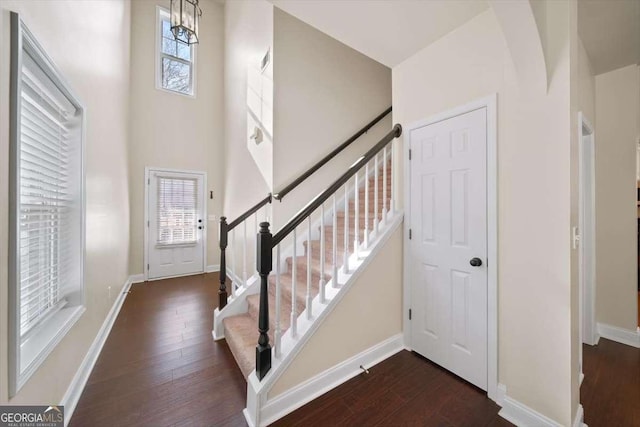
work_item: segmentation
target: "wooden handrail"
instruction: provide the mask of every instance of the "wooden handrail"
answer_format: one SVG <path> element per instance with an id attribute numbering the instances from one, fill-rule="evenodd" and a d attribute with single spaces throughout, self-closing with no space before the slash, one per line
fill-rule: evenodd
<path id="1" fill-rule="evenodd" d="M 274 235 L 273 242 L 274 246 L 281 242 L 289 233 L 317 209 L 352 177 L 356 174 L 358 170 L 370 160 L 388 144 L 392 140 L 400 136 L 402 132 L 402 128 L 400 124 L 396 124 L 390 132 L 382 138 L 379 142 L 360 158 L 339 178 L 325 190 L 317 196 L 311 201 Z"/>
<path id="2" fill-rule="evenodd" d="M 293 181 L 282 189 L 273 195 L 273 198 L 280 201 L 290 192 L 303 182 L 310 176 L 341 152 L 380 121 L 393 110 L 391 106 L 377 116 L 351 137 L 337 147 Z"/>

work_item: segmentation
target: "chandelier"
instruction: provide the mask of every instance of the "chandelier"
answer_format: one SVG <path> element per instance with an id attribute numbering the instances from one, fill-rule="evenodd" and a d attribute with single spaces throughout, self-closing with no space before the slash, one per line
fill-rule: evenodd
<path id="1" fill-rule="evenodd" d="M 176 40 L 189 45 L 198 43 L 199 20 L 202 14 L 202 12 L 198 4 L 200 0 L 171 0 L 170 7 L 170 18 L 171 30 Z"/>

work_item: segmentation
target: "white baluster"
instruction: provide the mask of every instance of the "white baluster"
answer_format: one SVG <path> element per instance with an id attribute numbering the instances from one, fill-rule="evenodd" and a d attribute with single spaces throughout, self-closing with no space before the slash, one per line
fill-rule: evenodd
<path id="1" fill-rule="evenodd" d="M 324 203 L 320 207 L 321 222 L 320 229 L 320 278 L 319 283 L 320 303 L 324 304 L 326 303 L 325 288 L 326 283 L 325 282 L 325 220 Z"/>
<path id="2" fill-rule="evenodd" d="M 312 259 L 311 254 L 312 253 L 311 246 L 311 215 L 309 215 L 307 223 L 308 223 L 307 242 L 307 280 L 306 303 L 306 307 L 307 319 L 312 320 L 312 292 L 311 279 L 312 275 L 311 273 L 312 269 L 312 265 L 311 263 Z"/>
<path id="3" fill-rule="evenodd" d="M 232 289 L 232 296 L 235 297 L 236 295 L 237 281 L 236 248 L 235 249 L 236 243 L 236 238 L 235 227 L 231 233 L 231 238 L 232 242 L 231 247 L 231 253 L 232 257 L 231 261 L 233 274 L 231 287 Z"/>
<path id="4" fill-rule="evenodd" d="M 244 236 L 243 241 L 243 286 L 247 286 L 247 222 L 246 219 L 243 223 Z"/>
<path id="5" fill-rule="evenodd" d="M 393 215 L 395 211 L 395 183 L 393 163 L 394 155 L 393 147 L 393 143 L 392 142 L 389 144 L 390 148 L 390 162 L 392 167 L 390 173 L 391 171 L 391 178 L 390 176 L 391 182 L 390 208 L 389 206 L 390 213 L 390 216 L 394 216 Z"/>
<path id="6" fill-rule="evenodd" d="M 356 259 L 358 258 L 359 236 L 359 195 L 358 176 L 358 172 L 357 170 L 355 176 L 354 199 L 354 252 Z"/>
<path id="7" fill-rule="evenodd" d="M 344 255 L 343 270 L 345 274 L 349 272 L 349 218 L 349 206 L 348 181 L 345 185 L 344 208 Z"/>
<path id="8" fill-rule="evenodd" d="M 296 230 L 294 227 L 293 234 L 293 246 L 292 279 L 291 299 L 292 303 L 290 328 L 292 337 L 297 337 L 297 313 L 296 294 L 296 290 L 297 270 L 296 265 L 297 247 L 296 249 L 297 241 L 296 234 Z"/>
<path id="9" fill-rule="evenodd" d="M 280 252 L 280 243 L 276 247 L 276 281 L 275 312 L 275 329 L 274 333 L 275 349 L 275 357 L 278 358 L 281 356 L 281 321 L 280 317 L 281 313 L 281 295 L 280 272 L 280 263 L 281 259 Z"/>
<path id="10" fill-rule="evenodd" d="M 365 212 L 364 227 L 364 246 L 366 250 L 368 248 L 369 240 L 369 162 L 366 163 L 365 170 L 365 186 L 364 190 L 365 198 L 365 204 L 364 208 Z"/>
<path id="11" fill-rule="evenodd" d="M 387 153 L 386 146 L 383 150 L 383 204 L 382 221 L 386 222 L 387 216 Z"/>
<path id="12" fill-rule="evenodd" d="M 255 244 L 253 245 L 254 249 L 254 262 L 253 266 L 254 270 L 254 274 L 252 274 L 252 276 L 256 274 L 258 274 L 257 267 L 257 256 L 258 258 L 257 245 Z M 258 211 L 256 211 L 254 215 L 254 219 L 255 233 L 257 234 L 259 230 Z"/>
<path id="13" fill-rule="evenodd" d="M 374 215 L 373 222 L 375 233 L 376 238 L 378 237 L 379 227 L 379 216 L 378 218 L 379 210 L 379 197 L 378 193 L 379 189 L 379 171 L 378 154 L 376 153 L 374 160 L 374 168 L 375 166 L 374 173 Z"/>
<path id="14" fill-rule="evenodd" d="M 338 285 L 338 267 L 337 234 L 337 207 L 336 196 L 334 193 L 333 198 L 333 209 L 332 246 L 332 264 L 333 268 L 332 277 L 332 286 L 337 289 Z"/>

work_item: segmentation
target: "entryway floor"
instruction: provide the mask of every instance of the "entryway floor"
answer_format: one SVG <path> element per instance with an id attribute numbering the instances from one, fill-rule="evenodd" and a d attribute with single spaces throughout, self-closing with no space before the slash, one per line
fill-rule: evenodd
<path id="1" fill-rule="evenodd" d="M 246 426 L 242 412 L 246 399 L 246 383 L 225 341 L 214 342 L 211 335 L 213 310 L 217 305 L 218 274 L 214 273 L 135 284 L 126 299 L 81 397 L 70 423 L 70 427 L 154 426 Z"/>

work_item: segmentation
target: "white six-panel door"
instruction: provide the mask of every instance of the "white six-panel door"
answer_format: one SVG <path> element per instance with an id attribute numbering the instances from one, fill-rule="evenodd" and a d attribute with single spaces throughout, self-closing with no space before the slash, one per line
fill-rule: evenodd
<path id="1" fill-rule="evenodd" d="M 411 307 L 412 311 L 411 339 L 414 350 L 482 389 L 487 390 L 487 169 L 487 120 L 486 107 L 413 130 L 410 135 L 410 146 L 412 153 L 410 164 L 410 224 L 412 235 L 410 242 Z M 477 267 L 470 264 L 475 257 L 474 263 L 482 262 Z"/>
<path id="2" fill-rule="evenodd" d="M 205 223 L 204 174 L 149 169 L 147 173 L 148 194 L 147 201 L 147 279 L 154 279 L 200 273 L 204 273 L 204 253 Z"/>

